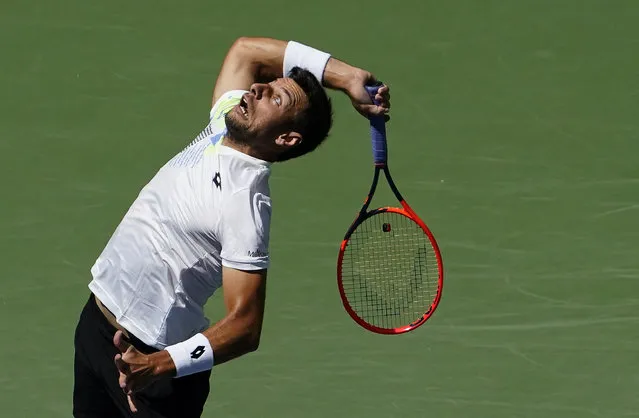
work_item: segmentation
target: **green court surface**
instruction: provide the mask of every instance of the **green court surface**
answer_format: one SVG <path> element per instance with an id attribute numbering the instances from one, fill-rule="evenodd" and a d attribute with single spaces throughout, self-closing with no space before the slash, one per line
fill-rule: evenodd
<path id="1" fill-rule="evenodd" d="M 339 243 L 365 196 L 372 172 L 367 122 L 353 111 L 344 95 L 333 94 L 336 117 L 331 139 L 314 155 L 275 167 L 272 179 L 274 203 L 267 311 L 260 351 L 215 369 L 205 417 L 360 417 L 364 418 L 473 417 L 639 417 L 639 313 L 639 2 L 632 0 L 368 1 L 287 2 L 282 0 L 229 2 L 113 1 L 108 2 L 3 0 L 0 6 L 0 183 L 3 197 L 0 206 L 0 335 L 0 417 L 71 417 L 73 329 L 88 294 L 89 269 L 139 189 L 206 124 L 212 86 L 226 49 L 238 35 L 258 35 L 303 41 L 370 70 L 391 86 L 393 110 L 389 129 L 391 170 L 406 199 L 431 227 L 442 247 L 446 277 L 443 300 L 435 316 L 416 332 L 397 337 L 377 336 L 356 326 L 341 307 L 334 273 Z M 219 294 L 207 306 L 213 321 L 223 313 Z M 392 202 L 388 193 L 378 203 Z"/>

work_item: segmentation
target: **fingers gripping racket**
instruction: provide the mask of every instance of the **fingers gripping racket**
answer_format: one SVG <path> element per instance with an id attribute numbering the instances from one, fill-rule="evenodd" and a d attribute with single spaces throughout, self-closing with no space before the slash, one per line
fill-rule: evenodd
<path id="1" fill-rule="evenodd" d="M 392 180 L 387 163 L 387 147 L 384 117 L 370 117 L 372 145 L 375 169 L 370 191 L 356 219 L 348 230 L 340 247 L 337 270 L 339 290 L 344 307 L 353 320 L 369 331 L 384 334 L 401 334 L 415 329 L 427 321 L 434 312 L 441 298 L 443 283 L 443 267 L 441 255 L 434 237 L 426 225 L 409 206 L 403 198 Z M 402 207 L 384 207 L 368 210 L 379 180 L 380 170 L 384 173 L 389 186 Z M 373 102 L 379 87 L 366 86 Z"/>

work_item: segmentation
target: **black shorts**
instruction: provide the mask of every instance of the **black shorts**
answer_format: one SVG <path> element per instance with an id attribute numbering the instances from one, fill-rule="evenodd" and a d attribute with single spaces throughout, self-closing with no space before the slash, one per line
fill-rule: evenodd
<path id="1" fill-rule="evenodd" d="M 73 416 L 77 418 L 119 418 L 124 417 L 147 418 L 161 418 L 178 417 L 183 418 L 200 417 L 209 393 L 210 370 L 181 378 L 167 378 L 158 380 L 134 395 L 134 400 L 139 411 L 135 414 L 130 412 L 126 396 L 118 384 L 118 371 L 113 360 L 118 351 L 112 342 L 116 329 L 109 323 L 96 304 L 95 297 L 91 295 L 82 312 L 75 333 L 74 385 L 73 400 Z M 159 351 L 146 345 L 132 335 L 129 341 L 140 351 L 147 354 Z"/>

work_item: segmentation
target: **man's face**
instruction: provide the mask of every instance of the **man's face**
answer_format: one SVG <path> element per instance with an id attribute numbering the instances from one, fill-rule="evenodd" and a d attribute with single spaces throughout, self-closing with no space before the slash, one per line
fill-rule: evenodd
<path id="1" fill-rule="evenodd" d="M 240 103 L 227 113 L 225 118 L 229 134 L 233 140 L 258 148 L 270 147 L 275 145 L 275 139 L 279 136 L 293 130 L 292 122 L 298 113 L 304 111 L 308 105 L 308 98 L 300 86 L 292 78 L 280 78 L 268 84 L 253 84 L 249 93 L 244 94 Z"/>

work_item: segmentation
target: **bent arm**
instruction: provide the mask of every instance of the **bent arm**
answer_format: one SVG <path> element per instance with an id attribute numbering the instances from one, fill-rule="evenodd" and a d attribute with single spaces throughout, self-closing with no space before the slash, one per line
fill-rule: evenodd
<path id="1" fill-rule="evenodd" d="M 246 271 L 223 267 L 223 288 L 226 311 L 225 317 L 202 333 L 209 341 L 214 354 L 214 365 L 218 365 L 256 350 L 259 344 L 263 320 L 265 303 L 267 270 Z M 154 354 L 155 373 L 159 375 L 176 376 L 175 364 L 168 351 L 163 350 Z"/>
<path id="2" fill-rule="evenodd" d="M 259 38 L 241 37 L 235 41 L 229 50 L 225 58 L 216 83 L 213 95 L 213 103 L 217 102 L 221 95 L 228 91 L 237 89 L 248 90 L 254 82 L 268 82 L 284 76 L 283 71 L 284 58 L 288 42 L 270 38 Z M 328 60 L 323 76 L 323 85 L 328 88 L 339 90 L 346 92 L 355 85 L 359 85 L 373 78 L 371 74 L 359 68 L 350 65 L 333 57 Z"/>
<path id="3" fill-rule="evenodd" d="M 258 349 L 261 333 L 264 313 L 266 292 L 266 282 L 267 270 L 247 271 L 223 267 L 223 290 L 227 316 L 202 333 L 208 338 L 215 355 L 215 364 L 218 365 Z"/>

